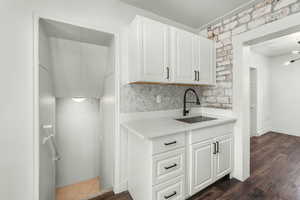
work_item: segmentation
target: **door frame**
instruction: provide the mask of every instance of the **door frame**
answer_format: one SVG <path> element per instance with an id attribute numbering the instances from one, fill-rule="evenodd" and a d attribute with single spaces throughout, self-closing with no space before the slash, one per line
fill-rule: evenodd
<path id="1" fill-rule="evenodd" d="M 250 101 L 250 137 L 254 136 L 258 136 L 258 104 L 257 106 L 258 102 L 258 79 L 257 81 L 258 75 L 258 71 L 257 67 L 250 66 L 249 68 L 250 72 L 250 80 L 249 78 L 250 82 L 250 97 L 249 95 Z M 256 124 L 255 131 L 255 135 L 252 135 L 251 131 L 252 127 L 252 113 L 251 108 L 252 106 L 251 101 L 252 97 L 251 82 L 251 71 L 255 71 L 256 81 L 255 83 L 256 87 L 255 96 L 256 94 L 256 100 L 255 104 L 256 103 L 255 114 L 256 116 L 255 115 Z"/>
<path id="2" fill-rule="evenodd" d="M 294 32 L 300 31 L 300 13 L 296 13 L 271 23 L 266 24 L 257 28 L 232 37 L 233 47 L 233 111 L 238 120 L 237 121 L 234 132 L 235 134 L 235 140 L 234 147 L 235 151 L 234 160 L 234 169 L 233 176 L 242 181 L 246 180 L 250 175 L 250 103 L 250 73 L 249 69 L 250 61 L 250 46 L 257 43 L 278 37 Z"/>
<path id="3" fill-rule="evenodd" d="M 36 13 L 38 12 L 33 12 L 33 75 L 33 141 L 33 180 L 33 188 L 34 200 L 39 200 L 39 134 L 39 70 L 39 23 L 40 19 L 47 19 L 82 27 L 108 33 L 114 35 L 115 47 L 115 54 L 114 52 L 115 60 L 115 123 L 114 146 L 114 158 L 113 191 L 116 193 L 122 192 L 121 179 L 121 175 L 120 162 L 121 158 L 120 153 L 121 153 L 120 144 L 121 140 L 120 133 L 120 71 L 120 32 L 116 30 L 112 29 L 108 27 L 102 27 L 80 21 L 76 21 L 51 15 Z"/>

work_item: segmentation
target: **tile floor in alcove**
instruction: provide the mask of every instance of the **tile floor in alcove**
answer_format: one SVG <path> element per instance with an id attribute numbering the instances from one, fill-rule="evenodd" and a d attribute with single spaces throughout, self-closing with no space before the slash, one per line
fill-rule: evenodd
<path id="1" fill-rule="evenodd" d="M 57 187 L 56 194 L 56 200 L 80 200 L 85 199 L 94 195 L 100 192 L 100 184 L 99 177 L 97 177 L 92 179 L 81 182 L 66 186 L 58 188 Z"/>

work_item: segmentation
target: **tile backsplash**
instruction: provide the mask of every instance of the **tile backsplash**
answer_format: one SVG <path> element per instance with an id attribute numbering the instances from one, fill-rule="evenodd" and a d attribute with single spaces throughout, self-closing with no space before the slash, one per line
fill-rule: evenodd
<path id="1" fill-rule="evenodd" d="M 167 110 L 178 109 L 183 107 L 183 98 L 185 90 L 189 88 L 193 88 L 197 93 L 200 99 L 202 95 L 201 86 L 185 86 L 167 85 L 135 84 L 130 84 L 128 85 L 121 86 L 121 91 L 120 97 L 121 97 L 120 101 L 121 105 L 120 104 L 121 113 L 144 112 L 152 111 Z M 161 96 L 161 102 L 159 103 L 156 102 L 156 98 L 158 95 Z M 189 98 L 192 98 L 192 95 L 189 95 Z"/>

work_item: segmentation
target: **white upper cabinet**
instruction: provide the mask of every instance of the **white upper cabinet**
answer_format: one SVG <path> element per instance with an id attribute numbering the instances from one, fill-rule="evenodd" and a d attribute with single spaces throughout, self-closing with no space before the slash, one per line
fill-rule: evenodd
<path id="1" fill-rule="evenodd" d="M 167 25 L 145 18 L 141 17 L 137 17 L 134 21 L 131 26 L 131 30 L 129 34 L 129 45 L 128 49 L 129 53 L 129 76 L 130 82 L 169 82 L 171 79 L 171 70 L 169 66 L 169 28 Z"/>
<path id="2" fill-rule="evenodd" d="M 215 57 L 216 57 L 215 52 L 215 42 L 206 38 L 200 37 L 197 39 L 199 40 L 200 48 L 198 69 L 199 73 L 199 77 L 198 79 L 201 84 L 215 84 L 215 68 L 216 64 Z"/>
<path id="3" fill-rule="evenodd" d="M 145 81 L 161 81 L 163 82 L 169 80 L 168 74 L 165 74 L 165 71 L 167 71 L 168 65 L 168 49 L 169 51 L 168 44 L 169 35 L 168 30 L 170 29 L 166 25 L 147 19 L 143 19 L 141 23 L 141 59 L 142 65 L 141 72 L 143 77 Z M 166 72 L 169 73 L 171 72 Z"/>
<path id="4" fill-rule="evenodd" d="M 193 44 L 193 34 L 179 29 L 173 28 L 171 28 L 171 53 L 171 66 L 173 67 L 174 71 L 174 80 L 179 83 L 194 83 L 196 80 L 196 72 L 193 49 L 194 45 Z"/>
<path id="5" fill-rule="evenodd" d="M 214 84 L 215 77 L 215 67 L 214 63 L 215 57 L 214 42 L 205 38 L 203 38 L 195 34 L 166 25 L 161 23 L 138 15 L 131 24 L 130 27 L 128 45 L 128 83 L 144 83 L 142 82 L 159 83 L 188 84 L 207 84 L 205 85 Z"/>

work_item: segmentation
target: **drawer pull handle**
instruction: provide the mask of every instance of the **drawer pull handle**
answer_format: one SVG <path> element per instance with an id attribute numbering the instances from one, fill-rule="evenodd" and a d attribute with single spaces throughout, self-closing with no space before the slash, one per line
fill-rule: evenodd
<path id="1" fill-rule="evenodd" d="M 175 141 L 168 143 L 164 143 L 165 147 L 166 146 L 172 145 L 177 143 L 177 141 Z"/>
<path id="2" fill-rule="evenodd" d="M 171 79 L 170 78 L 170 68 L 169 67 L 165 68 L 167 69 L 167 80 Z"/>
<path id="3" fill-rule="evenodd" d="M 168 199 L 176 195 L 178 193 L 175 191 L 170 195 L 164 196 L 165 199 Z"/>
<path id="4" fill-rule="evenodd" d="M 220 149 L 219 142 L 216 142 L 217 149 L 216 147 L 217 150 L 217 153 L 220 153 Z"/>
<path id="5" fill-rule="evenodd" d="M 214 149 L 213 154 L 217 154 L 217 144 L 215 143 L 213 143 Z"/>
<path id="6" fill-rule="evenodd" d="M 173 168 L 177 166 L 177 164 L 173 164 L 173 165 L 167 167 L 163 167 L 167 170 Z"/>

